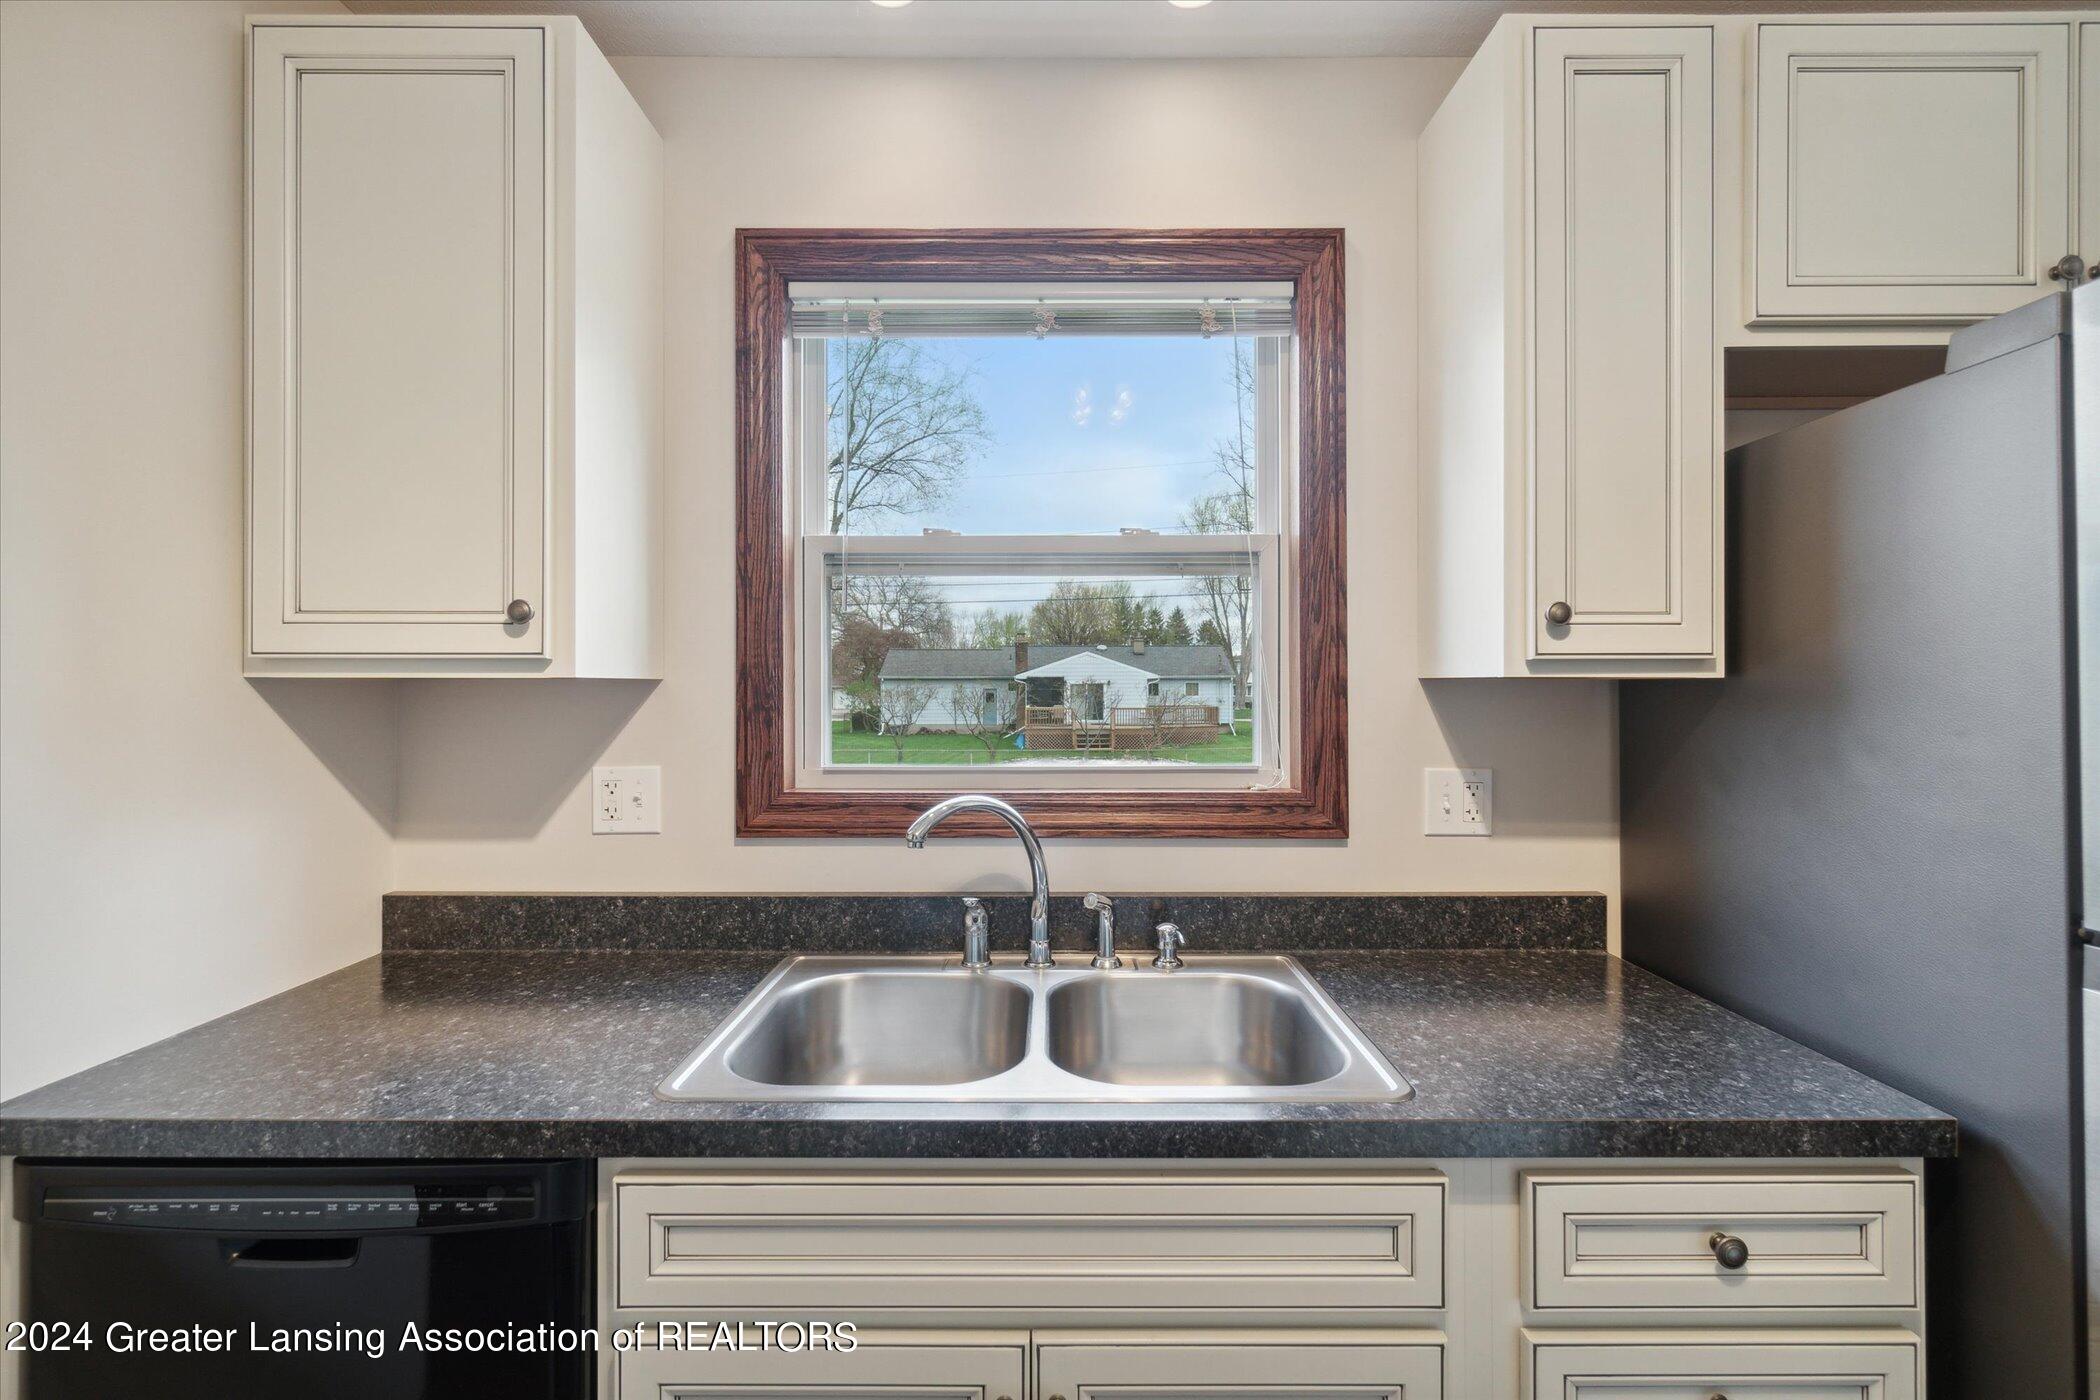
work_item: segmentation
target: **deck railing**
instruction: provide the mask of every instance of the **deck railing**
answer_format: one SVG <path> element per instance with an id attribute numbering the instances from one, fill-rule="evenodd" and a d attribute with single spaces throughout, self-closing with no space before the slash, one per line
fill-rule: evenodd
<path id="1" fill-rule="evenodd" d="M 1210 742 L 1218 737 L 1220 710 L 1216 705 L 1180 702 L 1139 706 L 1111 706 L 1100 719 L 1077 717 L 1069 706 L 1029 706 L 1024 709 L 1022 728 L 1027 748 L 1032 751 L 1083 750 L 1133 751 Z"/>

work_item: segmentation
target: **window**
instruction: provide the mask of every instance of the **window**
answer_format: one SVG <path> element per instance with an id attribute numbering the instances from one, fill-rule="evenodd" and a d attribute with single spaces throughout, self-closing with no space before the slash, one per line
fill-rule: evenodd
<path id="1" fill-rule="evenodd" d="M 997 790 L 1058 834 L 1339 835 L 1346 831 L 1342 710 L 1339 234 L 978 234 L 746 233 L 739 236 L 739 832 L 872 834 L 895 830 L 944 792 Z"/>

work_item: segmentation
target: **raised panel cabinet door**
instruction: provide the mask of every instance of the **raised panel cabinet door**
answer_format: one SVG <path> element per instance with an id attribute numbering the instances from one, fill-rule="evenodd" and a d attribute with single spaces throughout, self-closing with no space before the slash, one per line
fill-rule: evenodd
<path id="1" fill-rule="evenodd" d="M 1712 1400 L 1719 1395 L 1731 1400 L 1918 1400 L 1920 1355 L 1916 1340 L 1907 1336 L 1885 1342 L 1820 1342 L 1789 1338 L 1728 1341 L 1689 1335 L 1636 1343 L 1564 1344 L 1543 1333 L 1529 1337 L 1527 1400 Z"/>
<path id="2" fill-rule="evenodd" d="M 617 1299 L 624 1308 L 841 1312 L 856 1317 L 937 1312 L 995 1313 L 1017 1325 L 1041 1325 L 1046 1314 L 1168 1317 L 1193 1311 L 1299 1315 L 1310 1309 L 1382 1311 L 1443 1306 L 1445 1181 L 1434 1173 L 1374 1170 L 1309 1173 L 1189 1172 L 1174 1178 L 1021 1170 L 996 1174 L 861 1171 L 776 1173 L 731 1170 L 620 1178 L 614 1192 Z"/>
<path id="3" fill-rule="evenodd" d="M 811 1350 L 641 1349 L 618 1357 L 617 1400 L 847 1400 L 861 1396 L 895 1400 L 1023 1400 L 1026 1372 L 1024 1345 L 984 1343 L 861 1345 L 851 1351 Z M 647 1336 L 654 1324 L 643 1324 Z"/>
<path id="4" fill-rule="evenodd" d="M 1195 1343 L 1042 1344 L 1037 1347 L 1037 1400 L 1429 1400 L 1443 1396 L 1443 1350 L 1435 1344 L 1398 1344 L 1240 1343 L 1224 1339 Z"/>
<path id="5" fill-rule="evenodd" d="M 1713 33 L 1709 27 L 1539 29 L 1535 32 L 1533 106 L 1536 412 L 1533 470 L 1531 656 L 1635 658 L 1705 656 L 1715 651 L 1716 430 L 1713 193 Z"/>
<path id="6" fill-rule="evenodd" d="M 532 656 L 545 653 L 547 53 L 541 28 L 257 26 L 251 31 L 250 150 L 251 287 L 250 644 L 256 654 Z"/>
<path id="7" fill-rule="evenodd" d="M 2077 172 L 2078 208 L 2077 251 L 2086 264 L 2089 278 L 2100 265 L 2100 22 L 2088 22 L 2079 26 L 2080 74 L 2078 84 L 2079 122 Z"/>
<path id="8" fill-rule="evenodd" d="M 1975 24 L 1763 24 L 1757 28 L 1754 187 L 1755 321 L 1958 322 L 1988 317 L 2034 299 L 2049 289 L 2048 269 L 2070 248 L 2068 23 Z"/>

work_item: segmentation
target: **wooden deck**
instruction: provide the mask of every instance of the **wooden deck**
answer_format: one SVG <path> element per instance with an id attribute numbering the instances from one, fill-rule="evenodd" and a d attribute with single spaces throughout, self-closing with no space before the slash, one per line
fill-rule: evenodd
<path id="1" fill-rule="evenodd" d="M 1025 709 L 1021 728 L 1027 752 L 1088 751 L 1135 751 L 1212 742 L 1220 732 L 1218 706 L 1176 703 L 1135 707 L 1111 707 L 1102 720 L 1077 717 L 1069 706 L 1030 706 Z"/>

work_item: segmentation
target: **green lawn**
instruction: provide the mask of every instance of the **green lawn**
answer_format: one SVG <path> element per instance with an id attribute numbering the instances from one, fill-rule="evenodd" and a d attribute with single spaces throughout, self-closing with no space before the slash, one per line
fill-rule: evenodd
<path id="1" fill-rule="evenodd" d="M 1054 758 L 1058 760 L 1173 761 L 1192 763 L 1251 764 L 1253 747 L 1251 711 L 1241 710 L 1237 734 L 1225 733 L 1213 742 L 1140 751 L 1085 750 L 1035 754 L 1015 748 L 1011 737 L 999 739 L 988 753 L 985 743 L 970 734 L 926 733 L 904 736 L 901 762 L 908 765 L 931 764 L 966 765 Z M 900 760 L 896 741 L 885 735 L 850 732 L 845 722 L 833 722 L 831 762 L 838 764 L 897 764 Z"/>

